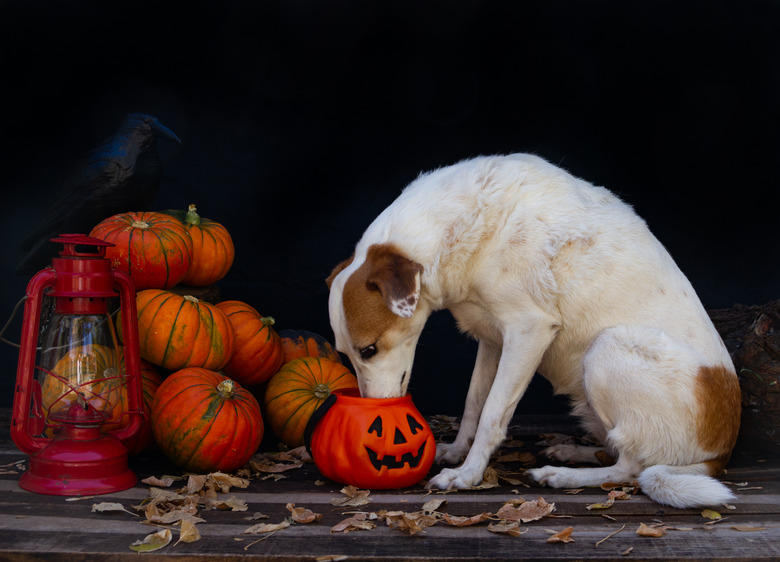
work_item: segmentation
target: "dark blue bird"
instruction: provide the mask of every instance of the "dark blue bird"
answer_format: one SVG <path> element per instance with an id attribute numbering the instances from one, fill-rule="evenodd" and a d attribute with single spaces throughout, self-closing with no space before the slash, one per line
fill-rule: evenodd
<path id="1" fill-rule="evenodd" d="M 127 114 L 116 133 L 86 155 L 67 176 L 40 226 L 21 243 L 21 249 L 27 253 L 17 268 L 17 273 L 30 275 L 49 265 L 59 248 L 48 240 L 62 233 L 87 233 L 102 220 L 119 213 L 150 210 L 157 195 L 162 174 L 162 165 L 157 148 L 156 139 L 162 137 L 181 142 L 177 136 L 154 117 L 140 113 Z"/>

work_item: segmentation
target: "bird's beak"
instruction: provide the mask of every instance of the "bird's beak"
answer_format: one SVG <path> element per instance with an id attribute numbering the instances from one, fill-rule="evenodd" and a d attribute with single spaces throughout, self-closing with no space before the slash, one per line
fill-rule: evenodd
<path id="1" fill-rule="evenodd" d="M 177 142 L 181 144 L 181 141 L 177 135 L 176 135 L 169 129 L 160 123 L 155 119 L 151 124 L 151 128 L 154 133 L 159 136 L 164 137 Z"/>

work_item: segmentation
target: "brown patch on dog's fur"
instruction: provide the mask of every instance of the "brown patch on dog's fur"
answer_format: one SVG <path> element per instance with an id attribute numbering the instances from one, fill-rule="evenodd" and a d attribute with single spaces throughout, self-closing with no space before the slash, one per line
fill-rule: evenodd
<path id="1" fill-rule="evenodd" d="M 741 406 L 739 382 L 733 371 L 723 366 L 716 367 L 701 367 L 696 378 L 695 394 L 699 405 L 699 415 L 697 423 L 697 436 L 701 447 L 715 455 L 712 460 L 705 462 L 712 476 L 716 476 L 722 472 L 731 455 L 732 450 L 736 442 L 740 424 Z"/>
<path id="2" fill-rule="evenodd" d="M 370 247 L 365 261 L 346 281 L 342 295 L 347 328 L 357 349 L 358 348 L 373 344 L 395 324 L 404 321 L 389 309 L 378 286 L 381 277 L 388 277 L 389 273 L 390 261 L 401 255 L 395 248 L 389 245 L 375 245 Z"/>

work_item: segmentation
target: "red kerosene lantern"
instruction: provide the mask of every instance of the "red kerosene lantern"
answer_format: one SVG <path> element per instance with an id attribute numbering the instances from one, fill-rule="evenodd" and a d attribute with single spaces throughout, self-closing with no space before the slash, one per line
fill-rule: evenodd
<path id="1" fill-rule="evenodd" d="M 128 453 L 122 441 L 132 438 L 140 429 L 142 420 L 142 387 L 134 285 L 128 275 L 112 268 L 110 260 L 105 257 L 105 248 L 113 244 L 80 234 L 64 234 L 50 241 L 64 245 L 57 258 L 31 279 L 27 288 L 13 408 L 11 435 L 18 448 L 29 455 L 29 469 L 20 479 L 19 485 L 25 490 L 54 495 L 88 495 L 114 492 L 132 487 L 138 479 L 128 466 Z M 109 305 L 116 296 L 120 298 L 124 350 L 119 344 Z"/>

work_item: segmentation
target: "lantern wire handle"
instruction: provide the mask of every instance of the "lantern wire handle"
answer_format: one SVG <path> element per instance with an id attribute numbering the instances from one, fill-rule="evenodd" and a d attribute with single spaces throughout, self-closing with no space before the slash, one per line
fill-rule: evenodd
<path id="1" fill-rule="evenodd" d="M 20 344 L 9 341 L 3 336 L 13 321 L 21 305 L 25 302 L 28 297 L 25 294 L 16 304 L 12 311 L 10 316 L 6 323 L 0 331 L 0 341 L 1 341 L 14 347 L 19 348 Z"/>

